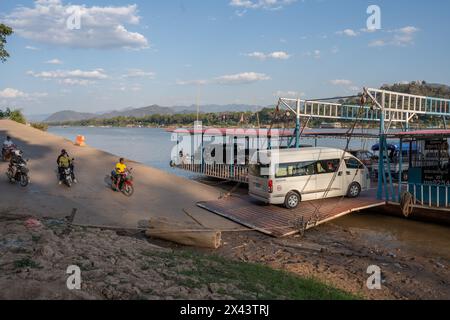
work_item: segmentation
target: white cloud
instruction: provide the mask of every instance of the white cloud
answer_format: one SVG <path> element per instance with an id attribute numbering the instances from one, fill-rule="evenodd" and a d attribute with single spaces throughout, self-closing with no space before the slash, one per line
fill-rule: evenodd
<path id="1" fill-rule="evenodd" d="M 291 4 L 297 1 L 298 0 L 231 0 L 229 4 L 234 7 L 240 8 L 251 9 L 258 9 L 277 10 L 282 8 L 287 5 Z"/>
<path id="2" fill-rule="evenodd" d="M 246 54 L 246 56 L 254 58 L 261 60 L 265 60 L 267 57 L 264 53 L 260 52 L 252 52 L 254 53 L 250 53 Z"/>
<path id="3" fill-rule="evenodd" d="M 335 80 L 331 80 L 330 83 L 334 85 L 341 85 L 348 86 L 352 84 L 352 81 L 343 79 L 337 79 Z"/>
<path id="4" fill-rule="evenodd" d="M 261 73 L 249 72 L 246 72 L 242 73 L 222 76 L 215 79 L 216 83 L 221 84 L 227 85 L 240 84 L 244 84 L 256 82 L 261 81 L 270 80 L 270 77 L 265 74 Z"/>
<path id="5" fill-rule="evenodd" d="M 47 64 L 60 65 L 64 63 L 60 60 L 58 59 L 51 59 L 53 60 L 49 60 L 45 62 Z"/>
<path id="6" fill-rule="evenodd" d="M 405 27 L 388 31 L 389 34 L 392 34 L 391 38 L 385 39 L 381 39 L 375 40 L 369 43 L 369 47 L 381 47 L 390 45 L 391 46 L 396 46 L 405 47 L 414 44 L 415 34 L 421 30 L 413 26 L 407 26 Z"/>
<path id="7" fill-rule="evenodd" d="M 40 93 L 38 92 L 29 94 L 24 92 L 17 89 L 9 88 L 4 88 L 6 89 L 0 91 L 0 98 L 7 99 L 18 99 L 31 100 L 35 100 L 36 98 L 40 98 L 47 97 L 49 93 Z"/>
<path id="8" fill-rule="evenodd" d="M 156 75 L 157 74 L 153 72 L 149 72 L 139 69 L 129 69 L 127 74 L 123 75 L 124 78 L 145 78 L 154 79 Z"/>
<path id="9" fill-rule="evenodd" d="M 32 46 L 25 46 L 25 49 L 33 51 L 35 51 L 39 50 L 39 48 Z"/>
<path id="10" fill-rule="evenodd" d="M 381 47 L 386 45 L 386 42 L 383 40 L 375 40 L 369 43 L 369 47 Z"/>
<path id="11" fill-rule="evenodd" d="M 279 90 L 273 95 L 277 97 L 292 98 L 299 98 L 305 96 L 305 93 L 296 91 L 283 91 Z"/>
<path id="12" fill-rule="evenodd" d="M 245 54 L 246 56 L 254 58 L 261 60 L 273 59 L 280 60 L 286 60 L 290 58 L 292 56 L 287 53 L 283 51 L 278 51 L 274 52 L 266 54 L 262 52 L 256 52 Z"/>
<path id="13" fill-rule="evenodd" d="M 338 31 L 337 34 L 342 35 L 344 35 L 350 37 L 355 37 L 359 35 L 359 33 L 351 29 L 346 29 L 342 31 Z"/>
<path id="14" fill-rule="evenodd" d="M 7 88 L 1 91 L 0 92 L 0 98 L 12 99 L 26 97 L 27 95 L 27 94 L 19 90 L 11 88 Z"/>
<path id="15" fill-rule="evenodd" d="M 353 83 L 351 80 L 343 79 L 336 79 L 330 81 L 331 84 L 337 86 L 346 87 L 347 90 L 352 91 L 360 91 L 360 87 L 354 84 Z"/>
<path id="16" fill-rule="evenodd" d="M 65 79 L 61 79 L 59 82 L 62 84 L 72 86 L 87 86 L 93 84 L 95 84 L 95 81 L 83 79 L 77 79 L 67 78 Z"/>
<path id="17" fill-rule="evenodd" d="M 271 78 L 267 75 L 263 73 L 247 72 L 243 72 L 245 73 L 241 73 L 229 75 L 225 75 L 208 80 L 177 80 L 177 85 L 203 85 L 212 84 L 227 85 L 231 85 L 248 84 L 256 82 L 270 80 Z"/>
<path id="18" fill-rule="evenodd" d="M 319 50 L 315 50 L 312 52 L 308 52 L 304 53 L 305 56 L 312 57 L 316 59 L 320 59 L 321 57 L 321 51 Z"/>
<path id="19" fill-rule="evenodd" d="M 205 85 L 209 83 L 209 81 L 207 80 L 177 80 L 176 83 L 178 85 Z"/>
<path id="20" fill-rule="evenodd" d="M 60 0 L 36 0 L 33 7 L 19 6 L 10 13 L 5 16 L 5 22 L 12 27 L 19 36 L 41 43 L 74 48 L 99 48 L 103 49 L 114 48 L 123 48 L 140 49 L 149 47 L 148 40 L 141 34 L 128 31 L 124 25 L 138 25 L 140 21 L 137 11 L 137 5 L 118 7 L 78 6 L 66 5 Z M 67 27 L 67 22 L 75 10 L 80 13 L 80 30 L 72 30 Z"/>
<path id="21" fill-rule="evenodd" d="M 415 34 L 419 31 L 419 29 L 413 26 L 408 26 L 403 28 L 395 30 L 394 33 L 394 37 L 392 43 L 394 45 L 401 46 L 405 46 L 410 45 L 414 43 L 414 38 Z"/>
<path id="22" fill-rule="evenodd" d="M 413 34 L 419 31 L 419 29 L 413 26 L 408 26 L 397 30 L 397 32 L 404 34 Z"/>
<path id="23" fill-rule="evenodd" d="M 28 71 L 27 74 L 36 78 L 40 78 L 46 80 L 58 80 L 61 84 L 70 85 L 80 85 L 84 86 L 96 83 L 96 81 L 101 80 L 107 79 L 108 76 L 103 69 L 96 69 L 89 71 L 78 70 L 66 70 L 46 71 L 40 72 Z"/>

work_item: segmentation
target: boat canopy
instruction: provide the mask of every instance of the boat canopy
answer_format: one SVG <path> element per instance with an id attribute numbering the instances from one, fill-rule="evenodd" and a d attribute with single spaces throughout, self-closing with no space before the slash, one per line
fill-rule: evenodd
<path id="1" fill-rule="evenodd" d="M 414 152 L 418 150 L 417 145 L 416 143 L 413 143 L 411 149 L 409 143 L 404 143 L 403 142 L 402 147 L 403 152 L 407 152 L 411 150 L 410 149 Z M 400 144 L 388 144 L 387 147 L 388 151 L 400 151 Z M 379 151 L 380 149 L 380 145 L 378 144 L 376 144 L 372 146 L 372 151 Z"/>

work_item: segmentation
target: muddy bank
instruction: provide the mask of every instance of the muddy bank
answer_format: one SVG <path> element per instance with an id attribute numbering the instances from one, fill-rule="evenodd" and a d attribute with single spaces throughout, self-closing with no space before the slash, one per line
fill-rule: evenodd
<path id="1" fill-rule="evenodd" d="M 450 299 L 450 259 L 435 254 L 422 252 L 419 256 L 417 252 L 405 249 L 392 249 L 380 246 L 371 242 L 366 232 L 357 231 L 331 224 L 327 224 L 307 232 L 304 238 L 292 237 L 285 239 L 273 239 L 255 232 L 237 234 L 233 233 L 223 233 L 225 244 L 219 251 L 222 256 L 242 261 L 260 263 L 277 269 L 289 271 L 302 276 L 313 277 L 344 290 L 363 296 L 369 299 Z M 371 265 L 378 265 L 382 271 L 382 290 L 367 290 L 366 283 L 368 277 L 367 268 Z"/>
<path id="2" fill-rule="evenodd" d="M 51 219 L 34 219 L 0 212 L 0 299 L 62 299 L 66 300 L 81 299 L 110 300 L 149 299 L 153 300 L 190 299 L 200 300 L 211 299 L 350 299 L 355 297 L 344 292 L 315 281 L 300 278 L 257 265 L 236 262 L 216 256 L 203 254 L 192 251 L 163 248 L 151 243 L 139 233 L 119 232 L 72 226 L 68 220 Z M 68 276 L 65 272 L 70 265 L 77 265 L 81 270 L 81 290 L 69 290 L 66 284 Z"/>

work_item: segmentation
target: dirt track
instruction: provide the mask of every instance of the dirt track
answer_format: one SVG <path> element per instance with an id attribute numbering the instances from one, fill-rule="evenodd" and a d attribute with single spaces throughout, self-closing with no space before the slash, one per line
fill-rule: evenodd
<path id="1" fill-rule="evenodd" d="M 5 175 L 7 163 L 0 163 L 0 192 L 2 199 L 0 203 L 0 210 L 18 214 L 24 214 L 36 216 L 63 217 L 70 215 L 73 208 L 79 209 L 74 222 L 80 224 L 128 227 L 133 228 L 137 226 L 138 221 L 154 217 L 164 217 L 181 221 L 190 221 L 189 217 L 182 210 L 186 210 L 206 226 L 220 229 L 237 227 L 237 225 L 196 207 L 196 202 L 215 199 L 220 195 L 219 190 L 194 181 L 190 181 L 132 161 L 126 163 L 134 169 L 134 174 L 136 191 L 131 199 L 109 189 L 105 182 L 105 176 L 113 169 L 118 157 L 90 147 L 76 147 L 71 141 L 7 120 L 0 120 L 0 136 L 2 141 L 6 135 L 10 135 L 15 143 L 24 151 L 24 157 L 30 159 L 29 163 L 31 183 L 27 188 L 22 188 L 18 185 L 10 185 Z M 56 158 L 64 147 L 75 159 L 76 173 L 79 183 L 70 189 L 58 185 L 56 174 Z M 158 152 L 158 150 L 149 150 L 149 152 Z"/>

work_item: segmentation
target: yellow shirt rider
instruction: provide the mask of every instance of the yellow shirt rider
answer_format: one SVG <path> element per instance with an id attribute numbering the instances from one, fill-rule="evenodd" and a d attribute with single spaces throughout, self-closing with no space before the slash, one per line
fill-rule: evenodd
<path id="1" fill-rule="evenodd" d="M 117 163 L 115 167 L 116 179 L 116 189 L 119 190 L 119 186 L 121 181 L 122 175 L 126 173 L 127 167 L 124 162 L 124 158 L 120 158 L 119 162 Z"/>

